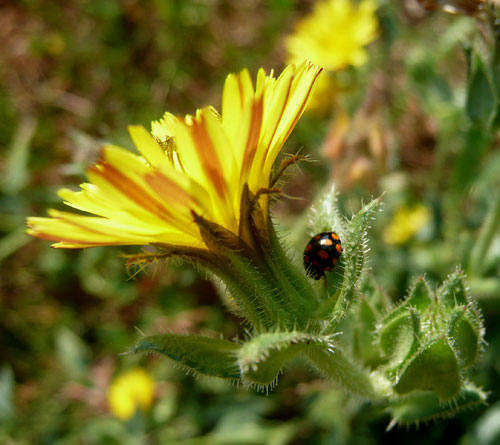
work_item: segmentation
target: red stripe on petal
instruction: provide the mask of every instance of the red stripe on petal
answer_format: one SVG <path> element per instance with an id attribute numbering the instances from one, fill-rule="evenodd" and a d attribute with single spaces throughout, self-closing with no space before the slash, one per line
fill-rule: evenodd
<path id="1" fill-rule="evenodd" d="M 125 196 L 149 212 L 161 219 L 171 219 L 172 215 L 167 211 L 163 205 L 152 197 L 147 191 L 134 181 L 106 162 L 103 162 L 96 167 L 93 167 L 89 170 L 98 174 L 111 184 Z"/>
<path id="2" fill-rule="evenodd" d="M 202 167 L 215 189 L 220 198 L 225 198 L 226 194 L 226 183 L 223 174 L 223 170 L 212 140 L 211 139 L 207 131 L 203 116 L 202 114 L 199 121 L 195 119 L 191 128 L 193 139 Z"/>
<path id="3" fill-rule="evenodd" d="M 145 175 L 145 180 L 151 187 L 165 202 L 174 201 L 185 206 L 186 211 L 190 208 L 189 204 L 193 202 L 193 198 L 186 190 L 179 186 L 176 182 L 159 172 L 155 172 Z"/>
<path id="4" fill-rule="evenodd" d="M 254 101 L 252 105 L 252 112 L 251 123 L 248 132 L 243 161 L 242 169 L 242 173 L 245 174 L 250 170 L 256 153 L 262 125 L 263 113 L 263 97 L 261 96 Z"/>

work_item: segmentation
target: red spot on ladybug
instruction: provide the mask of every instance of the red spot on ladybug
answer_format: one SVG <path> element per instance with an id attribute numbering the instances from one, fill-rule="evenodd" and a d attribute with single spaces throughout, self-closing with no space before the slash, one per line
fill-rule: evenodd
<path id="1" fill-rule="evenodd" d="M 304 264 L 307 274 L 313 278 L 318 279 L 326 274 L 324 273 L 331 271 L 338 261 L 342 251 L 341 241 L 338 235 L 334 232 L 323 232 L 315 235 L 307 244 L 304 253 Z"/>
<path id="2" fill-rule="evenodd" d="M 329 255 L 327 251 L 323 250 L 319 250 L 318 252 L 318 256 L 322 259 L 325 260 L 329 258 Z"/>

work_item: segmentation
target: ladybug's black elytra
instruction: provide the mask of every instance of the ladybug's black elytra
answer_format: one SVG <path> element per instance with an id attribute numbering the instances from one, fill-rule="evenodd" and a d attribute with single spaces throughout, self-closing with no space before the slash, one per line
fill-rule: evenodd
<path id="1" fill-rule="evenodd" d="M 323 232 L 314 236 L 307 244 L 304 251 L 304 265 L 307 272 L 310 276 L 317 280 L 333 269 L 337 263 L 342 252 L 341 240 L 335 232 Z"/>

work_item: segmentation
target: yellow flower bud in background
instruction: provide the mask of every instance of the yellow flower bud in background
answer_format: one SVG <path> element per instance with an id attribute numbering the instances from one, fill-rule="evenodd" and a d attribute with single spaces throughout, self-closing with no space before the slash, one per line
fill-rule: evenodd
<path id="1" fill-rule="evenodd" d="M 317 114 L 327 113 L 331 111 L 337 95 L 343 88 L 338 84 L 338 80 L 333 74 L 352 66 L 357 67 L 365 64 L 368 60 L 368 53 L 365 47 L 378 38 L 379 32 L 378 18 L 376 14 L 377 4 L 374 0 L 363 0 L 358 3 L 351 0 L 323 0 L 315 3 L 311 12 L 297 22 L 292 33 L 285 38 L 284 44 L 287 54 L 286 59 L 288 63 L 300 63 L 304 58 L 324 68 L 326 72 L 318 81 L 308 106 L 308 111 Z"/>
<path id="2" fill-rule="evenodd" d="M 128 420 L 134 416 L 137 410 L 147 411 L 151 406 L 154 396 L 155 383 L 151 376 L 143 369 L 137 368 L 128 371 L 118 376 L 112 383 L 107 393 L 108 405 L 111 413 L 116 417 L 122 420 Z"/>
<path id="3" fill-rule="evenodd" d="M 359 4 L 350 0 L 325 0 L 316 3 L 312 12 L 297 23 L 294 32 L 286 38 L 285 45 L 288 55 L 287 59 L 289 63 L 296 63 L 301 61 L 305 58 L 321 66 L 327 71 L 337 71 L 345 68 L 350 65 L 355 66 L 363 65 L 367 61 L 368 57 L 365 47 L 378 37 L 379 29 L 376 13 L 377 3 L 373 0 L 362 0 Z"/>
<path id="4" fill-rule="evenodd" d="M 384 232 L 384 239 L 386 243 L 396 245 L 406 243 L 424 227 L 430 220 L 430 210 L 422 204 L 416 204 L 418 205 L 409 206 L 405 205 L 398 208 L 393 216 L 391 221 Z"/>

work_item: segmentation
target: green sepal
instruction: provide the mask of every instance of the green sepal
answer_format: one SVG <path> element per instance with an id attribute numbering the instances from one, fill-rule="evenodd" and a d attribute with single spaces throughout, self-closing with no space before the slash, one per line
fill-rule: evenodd
<path id="1" fill-rule="evenodd" d="M 434 302 L 434 298 L 432 297 L 432 293 L 427 282 L 424 277 L 418 277 L 410 291 L 409 295 L 405 302 L 406 307 L 410 306 L 422 312 L 428 309 Z"/>
<path id="2" fill-rule="evenodd" d="M 389 323 L 384 323 L 380 332 L 379 340 L 380 348 L 389 361 L 388 368 L 398 368 L 404 364 L 406 360 L 416 352 L 420 342 L 420 315 L 416 310 L 410 307 L 408 311 L 393 319 Z"/>
<path id="3" fill-rule="evenodd" d="M 471 300 L 465 287 L 463 273 L 461 270 L 457 270 L 455 273 L 451 274 L 438 290 L 438 296 L 440 303 L 450 308 L 454 308 L 458 306 L 466 306 Z"/>
<path id="4" fill-rule="evenodd" d="M 247 244 L 252 245 L 253 243 L 253 237 L 251 221 L 251 216 L 252 204 L 250 198 L 250 193 L 249 189 L 248 184 L 245 183 L 243 188 L 240 202 L 239 233 L 239 237 L 244 240 Z"/>
<path id="5" fill-rule="evenodd" d="M 256 250 L 270 247 L 269 241 L 268 226 L 265 216 L 259 201 L 259 197 L 252 193 L 249 189 L 248 184 L 245 184 L 243 188 L 240 202 L 239 237 Z"/>
<path id="6" fill-rule="evenodd" d="M 415 390 L 434 391 L 441 400 L 448 400 L 456 396 L 460 389 L 461 383 L 461 379 L 458 362 L 456 355 L 446 338 L 440 338 L 431 342 L 418 351 L 407 363 L 406 367 L 402 371 L 397 382 L 393 387 L 398 394 L 407 394 Z"/>
<path id="7" fill-rule="evenodd" d="M 319 336 L 304 332 L 293 331 L 289 332 L 284 331 L 282 332 L 273 332 L 265 333 L 252 337 L 248 342 L 244 343 L 238 352 L 238 363 L 241 373 L 244 382 L 262 389 L 266 389 L 275 385 L 280 372 L 287 361 L 290 361 L 307 350 L 317 348 L 325 350 L 333 350 L 333 336 Z"/>
<path id="8" fill-rule="evenodd" d="M 306 275 L 302 264 L 297 264 L 298 262 L 294 256 L 291 247 L 279 240 L 273 226 L 270 226 L 269 230 L 271 250 L 264 252 L 266 258 L 266 262 L 277 282 L 278 287 L 288 296 L 293 303 L 290 312 L 295 312 L 297 315 L 293 327 L 300 330 L 305 328 L 310 322 L 310 314 L 312 314 L 318 309 L 318 298 L 310 279 Z"/>
<path id="9" fill-rule="evenodd" d="M 471 385 L 465 385 L 452 400 L 444 402 L 438 398 L 437 394 L 430 392 L 419 392 L 403 398 L 399 398 L 391 401 L 388 410 L 392 417 L 392 421 L 388 428 L 389 429 L 396 424 L 417 424 L 422 421 L 426 421 L 446 417 L 450 417 L 466 409 L 470 409 L 486 402 L 486 394 L 481 390 Z"/>
<path id="10" fill-rule="evenodd" d="M 220 253 L 224 254 L 227 249 L 234 250 L 242 250 L 244 244 L 240 238 L 236 235 L 222 226 L 207 220 L 193 211 L 191 213 L 198 228 L 201 236 L 208 249 L 216 253 Z"/>
<path id="11" fill-rule="evenodd" d="M 241 376 L 237 361 L 237 355 L 241 345 L 226 340 L 207 337 L 175 334 L 163 334 L 161 335 L 146 337 L 134 345 L 128 353 L 156 353 L 165 356 L 174 361 L 179 365 L 189 371 L 202 374 L 209 376 L 233 380 L 239 380 Z"/>
<path id="12" fill-rule="evenodd" d="M 338 209 L 338 193 L 333 185 L 330 190 L 323 194 L 318 203 L 314 205 L 312 215 L 309 222 L 309 226 L 311 229 L 311 236 L 323 232 L 330 232 L 332 231 L 338 234 L 342 239 L 345 235 L 345 231 L 347 230 L 347 221 L 341 215 Z"/>
<path id="13" fill-rule="evenodd" d="M 468 367 L 474 364 L 480 351 L 480 345 L 482 329 L 478 321 L 474 319 L 474 313 L 467 307 L 457 308 L 452 313 L 448 332 L 448 336 L 451 340 L 452 346 L 460 360 L 461 367 Z"/>
<path id="14" fill-rule="evenodd" d="M 382 197 L 379 197 L 366 205 L 354 216 L 349 223 L 345 238 L 342 242 L 343 250 L 341 258 L 341 265 L 344 269 L 343 280 L 339 297 L 336 302 L 333 315 L 334 319 L 338 320 L 344 317 L 354 298 L 358 282 L 364 267 L 366 244 L 366 233 L 370 222 L 374 217 L 375 213 L 379 210 L 381 203 Z"/>
<path id="15" fill-rule="evenodd" d="M 271 274 L 268 268 L 259 267 L 243 256 L 236 253 L 226 253 L 234 270 L 233 276 L 225 277 L 225 283 L 230 291 L 238 301 L 245 305 L 244 314 L 251 313 L 252 320 L 258 319 L 260 321 L 250 323 L 257 332 L 263 332 L 279 325 L 291 328 L 296 325 L 299 318 L 303 318 L 303 314 L 290 298 L 290 294 L 286 293 L 283 288 L 277 285 L 276 277 Z"/>
<path id="16" fill-rule="evenodd" d="M 417 278 L 411 287 L 408 295 L 403 302 L 388 313 L 383 319 L 382 324 L 385 325 L 389 323 L 394 319 L 408 312 L 408 308 L 413 307 L 419 311 L 423 312 L 430 308 L 434 302 L 434 298 L 432 297 L 432 293 L 427 282 L 423 276 Z"/>

